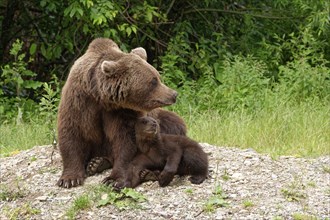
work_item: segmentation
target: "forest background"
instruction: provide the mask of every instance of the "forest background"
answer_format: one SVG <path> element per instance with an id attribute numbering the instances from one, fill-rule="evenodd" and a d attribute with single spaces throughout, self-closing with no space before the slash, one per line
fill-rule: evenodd
<path id="1" fill-rule="evenodd" d="M 105 37 L 113 39 L 125 52 L 140 45 L 147 50 L 149 62 L 159 70 L 165 84 L 179 92 L 178 102 L 169 108 L 183 117 L 188 125 L 189 136 L 198 141 L 221 146 L 232 146 L 252 149 L 275 156 L 288 155 L 311 157 L 330 154 L 330 14 L 330 4 L 328 0 L 208 0 L 204 1 L 162 0 L 139 1 L 77 0 L 60 1 L 54 0 L 2 0 L 0 4 L 0 149 L 3 156 L 10 155 L 33 146 L 56 143 L 56 118 L 60 92 L 74 60 L 84 53 L 89 43 L 96 37 Z"/>

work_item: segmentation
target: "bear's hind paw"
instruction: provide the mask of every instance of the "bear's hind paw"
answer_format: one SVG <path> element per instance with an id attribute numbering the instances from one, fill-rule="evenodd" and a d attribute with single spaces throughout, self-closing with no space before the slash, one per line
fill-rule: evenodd
<path id="1" fill-rule="evenodd" d="M 95 173 L 100 173 L 105 170 L 111 168 L 112 166 L 111 162 L 107 159 L 103 157 L 95 157 L 91 159 L 87 165 L 86 172 L 88 176 L 91 176 L 97 174 Z"/>
<path id="2" fill-rule="evenodd" d="M 153 171 L 146 169 L 144 169 L 140 171 L 139 176 L 139 177 L 142 182 L 151 181 L 158 181 L 158 176 L 160 172 L 158 171 Z"/>

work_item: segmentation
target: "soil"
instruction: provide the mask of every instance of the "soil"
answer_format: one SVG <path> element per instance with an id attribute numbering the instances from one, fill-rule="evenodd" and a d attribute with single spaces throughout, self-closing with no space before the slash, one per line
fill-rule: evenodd
<path id="1" fill-rule="evenodd" d="M 201 144 L 204 150 L 209 154 L 210 166 L 210 177 L 200 185 L 191 184 L 186 177 L 176 177 L 168 187 L 160 188 L 157 182 L 147 182 L 134 189 L 144 195 L 146 201 L 139 203 L 139 207 L 128 207 L 122 211 L 113 205 L 98 207 L 93 203 L 89 208 L 76 211 L 75 219 L 233 219 L 330 219 L 330 156 L 324 156 L 317 158 L 297 158 L 289 156 L 284 156 L 274 159 L 267 155 L 260 154 L 251 149 L 241 150 L 243 149 L 214 146 L 207 144 Z M 68 219 L 67 213 L 77 197 L 90 193 L 91 187 L 100 185 L 101 180 L 110 174 L 111 170 L 87 178 L 83 186 L 70 189 L 59 188 L 55 185 L 61 174 L 61 159 L 58 151 L 51 146 L 38 146 L 9 157 L 0 157 L 0 219 Z"/>

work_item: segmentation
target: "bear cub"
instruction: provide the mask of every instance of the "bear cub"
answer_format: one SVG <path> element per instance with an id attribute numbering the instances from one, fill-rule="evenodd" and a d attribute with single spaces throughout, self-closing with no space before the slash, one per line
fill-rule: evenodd
<path id="1" fill-rule="evenodd" d="M 173 179 L 176 174 L 181 176 L 186 175 L 190 175 L 189 180 L 194 184 L 200 184 L 208 177 L 208 158 L 206 154 L 198 143 L 185 136 L 166 134 L 160 133 L 160 128 L 158 123 L 153 117 L 145 116 L 138 119 L 135 125 L 135 130 L 136 142 L 139 153 L 135 157 L 130 165 L 128 177 L 125 182 L 124 186 L 117 186 L 118 188 L 127 187 L 135 187 L 144 181 L 153 180 L 157 180 L 162 187 L 167 186 Z"/>

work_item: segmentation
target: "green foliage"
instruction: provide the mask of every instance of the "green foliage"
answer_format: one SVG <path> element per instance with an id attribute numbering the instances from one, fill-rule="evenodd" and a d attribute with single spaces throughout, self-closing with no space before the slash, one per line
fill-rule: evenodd
<path id="1" fill-rule="evenodd" d="M 301 213 L 293 213 L 292 216 L 293 220 L 316 220 L 319 219 L 315 216 L 307 214 Z"/>
<path id="2" fill-rule="evenodd" d="M 243 207 L 246 208 L 253 207 L 254 205 L 254 203 L 253 202 L 249 200 L 245 200 L 244 202 L 243 200 Z"/>
<path id="3" fill-rule="evenodd" d="M 54 74 L 53 78 L 55 79 L 49 83 L 45 83 L 43 84 L 44 92 L 41 99 L 40 100 L 39 107 L 40 115 L 44 118 L 45 122 L 48 127 L 48 131 L 46 131 L 50 141 L 53 145 L 54 146 L 56 146 L 57 141 L 56 136 L 56 130 L 54 127 L 56 120 L 57 116 L 57 112 L 60 98 L 60 92 L 59 83 L 57 78 Z"/>
<path id="4" fill-rule="evenodd" d="M 215 190 L 213 194 L 206 202 L 203 209 L 207 212 L 214 212 L 216 208 L 223 207 L 225 207 L 229 205 L 227 201 L 226 202 L 227 196 L 226 194 L 225 194 L 220 186 L 216 186 Z"/>
<path id="5" fill-rule="evenodd" d="M 50 126 L 45 119 L 41 118 L 31 119 L 27 122 L 21 123 L 23 124 L 17 125 L 12 123 L 0 124 L 0 132 L 1 136 L 0 141 L 0 156 L 12 156 L 20 151 L 29 149 L 34 146 L 48 145 L 52 143 L 53 139 L 53 129 L 50 130 Z M 55 122 L 52 126 L 52 128 L 55 127 Z"/>
<path id="6" fill-rule="evenodd" d="M 296 106 L 291 106 L 277 100 L 276 102 L 268 107 L 255 112 L 245 110 L 229 111 L 220 113 L 216 110 L 203 111 L 199 111 L 194 108 L 182 111 L 185 107 L 181 107 L 179 103 L 175 107 L 179 114 L 183 116 L 189 130 L 188 136 L 195 140 L 204 143 L 209 143 L 218 146 L 230 146 L 244 148 L 252 148 L 261 153 L 265 153 L 275 157 L 282 155 L 293 155 L 299 157 L 315 157 L 323 155 L 329 155 L 330 141 L 330 125 L 327 119 L 330 112 L 329 107 L 318 102 L 310 103 L 306 103 Z M 223 178 L 227 179 L 227 175 L 224 171 Z"/>
<path id="7" fill-rule="evenodd" d="M 10 206 L 5 206 L 3 209 L 3 213 L 7 218 L 11 220 L 22 219 L 32 219 L 33 217 L 41 212 L 41 210 L 34 208 L 33 207 L 30 203 L 25 203 L 20 206 L 21 207 L 13 208 L 8 207 Z"/>
<path id="8" fill-rule="evenodd" d="M 75 199 L 71 208 L 66 212 L 66 216 L 70 219 L 75 219 L 75 217 L 80 210 L 84 210 L 90 208 L 91 206 L 91 202 L 90 198 L 86 195 L 82 195 Z"/>
<path id="9" fill-rule="evenodd" d="M 266 96 L 269 91 L 269 79 L 264 77 L 266 70 L 266 66 L 265 64 L 250 57 L 245 58 L 237 56 L 235 56 L 232 61 L 228 59 L 225 60 L 223 64 L 223 70 L 216 73 L 216 77 L 221 84 L 215 89 L 215 93 L 218 97 L 219 103 L 220 107 L 224 109 L 226 108 L 230 110 L 233 109 L 242 109 L 246 108 L 251 109 L 255 109 L 261 106 L 265 101 Z"/>
<path id="10" fill-rule="evenodd" d="M 282 193 L 288 201 L 293 202 L 298 202 L 304 199 L 306 199 L 307 196 L 305 192 L 304 193 L 305 185 L 302 184 L 300 179 L 295 178 L 293 182 L 285 188 L 282 188 L 281 191 Z"/>
<path id="11" fill-rule="evenodd" d="M 2 71 L 1 79 L 0 84 L 1 89 L 0 92 L 0 105 L 1 103 L 0 110 L 1 115 L 0 119 L 1 121 L 11 119 L 16 115 L 16 120 L 17 124 L 22 123 L 24 109 L 27 109 L 27 113 L 35 108 L 34 102 L 28 97 L 30 91 L 36 90 L 38 88 L 42 85 L 39 81 L 35 80 L 36 73 L 33 72 L 27 69 L 27 64 L 33 61 L 31 60 L 25 61 L 25 53 L 21 53 L 23 42 L 17 39 L 13 44 L 10 53 L 13 57 L 14 61 L 1 67 Z"/>
<path id="12" fill-rule="evenodd" d="M 110 204 L 115 206 L 120 210 L 124 210 L 134 208 L 140 208 L 139 204 L 147 200 L 146 199 L 141 193 L 140 193 L 130 188 L 125 188 L 123 189 L 119 192 L 114 191 L 108 188 L 102 187 L 100 189 L 99 187 L 99 192 L 97 197 L 98 199 L 97 203 L 97 207 L 105 206 Z"/>
<path id="13" fill-rule="evenodd" d="M 3 184 L 1 184 L 0 193 L 0 201 L 14 201 L 19 198 L 23 198 L 25 195 L 22 189 L 18 187 L 14 187 L 14 189 L 11 189 L 7 186 Z"/>
<path id="14" fill-rule="evenodd" d="M 146 198 L 141 194 L 131 188 L 125 188 L 119 192 L 113 190 L 112 187 L 108 187 L 103 185 L 103 186 L 90 187 L 89 193 L 81 195 L 75 199 L 71 207 L 67 210 L 66 215 L 69 219 L 74 219 L 79 211 L 88 209 L 95 206 L 100 207 L 108 205 L 113 205 L 119 209 L 120 211 L 128 209 L 140 208 L 140 203 L 145 202 Z"/>

